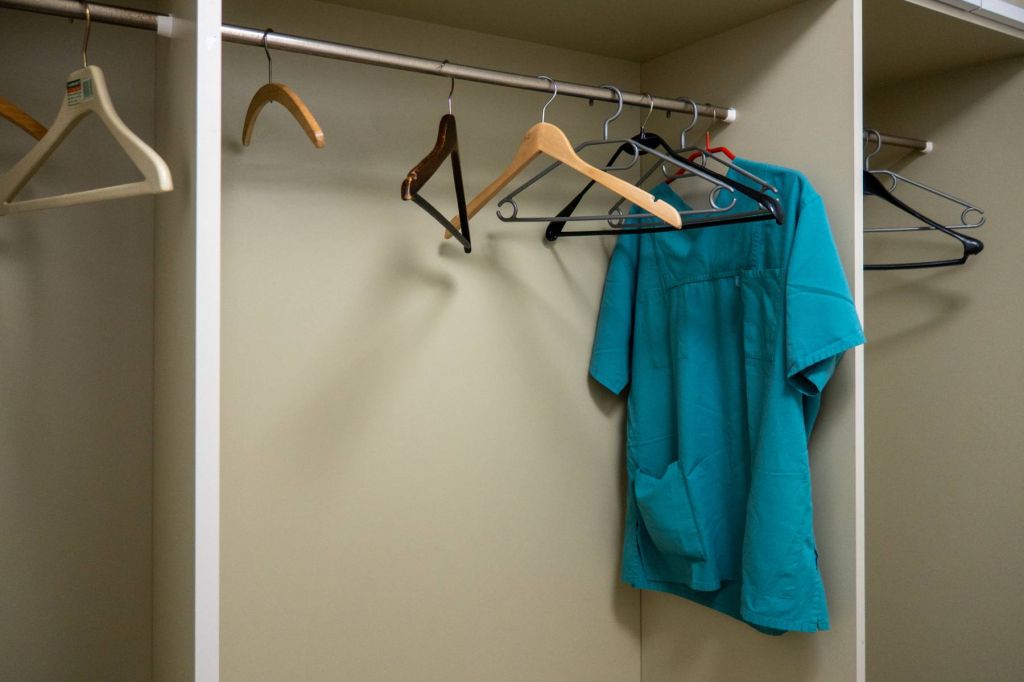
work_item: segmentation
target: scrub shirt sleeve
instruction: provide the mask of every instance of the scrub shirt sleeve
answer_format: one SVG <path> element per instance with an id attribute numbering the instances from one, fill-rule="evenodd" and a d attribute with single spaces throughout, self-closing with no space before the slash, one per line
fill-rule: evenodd
<path id="1" fill-rule="evenodd" d="M 806 396 L 818 396 L 831 377 L 843 353 L 850 348 L 865 342 L 861 324 L 837 253 L 821 198 L 811 190 L 800 208 L 786 273 L 786 369 L 788 382 Z"/>
<path id="2" fill-rule="evenodd" d="M 630 381 L 631 349 L 635 303 L 638 255 L 638 238 L 634 235 L 620 235 L 610 260 L 601 303 L 589 369 L 591 376 L 613 393 L 620 394 Z"/>

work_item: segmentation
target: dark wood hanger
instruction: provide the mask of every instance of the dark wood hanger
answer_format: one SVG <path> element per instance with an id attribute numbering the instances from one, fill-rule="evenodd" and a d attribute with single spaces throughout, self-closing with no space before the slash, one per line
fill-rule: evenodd
<path id="1" fill-rule="evenodd" d="M 455 117 L 450 113 L 444 115 L 440 121 L 437 138 L 434 147 L 422 161 L 409 171 L 401 186 L 401 195 L 403 200 L 412 200 L 440 223 L 450 235 L 458 240 L 463 246 L 466 253 L 471 253 L 471 243 L 469 229 L 469 220 L 462 177 Z M 432 205 L 419 195 L 420 191 L 450 156 L 455 187 L 460 227 L 454 225 Z"/>
<path id="2" fill-rule="evenodd" d="M 39 141 L 47 132 L 47 128 L 41 124 L 28 114 L 16 105 L 0 97 L 0 117 L 8 120 Z"/>

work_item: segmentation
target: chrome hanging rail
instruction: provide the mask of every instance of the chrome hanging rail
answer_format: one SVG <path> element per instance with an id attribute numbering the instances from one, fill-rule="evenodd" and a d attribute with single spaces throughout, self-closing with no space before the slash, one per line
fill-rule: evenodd
<path id="1" fill-rule="evenodd" d="M 558 94 L 599 101 L 618 102 L 618 95 L 605 88 L 576 83 L 559 81 L 552 83 L 542 78 L 418 57 L 275 32 L 267 36 L 267 45 L 274 49 L 439 76 L 528 90 L 551 92 L 556 85 Z M 161 23 L 170 20 L 167 15 L 89 2 L 92 21 L 156 31 Z M 78 0 L 0 0 L 0 7 L 73 18 L 84 18 L 83 3 Z M 225 24 L 222 28 L 222 39 L 226 42 L 260 47 L 264 46 L 264 30 Z M 725 122 L 735 121 L 737 113 L 734 108 L 705 104 L 697 106 L 697 114 Z M 685 101 L 655 97 L 653 102 L 654 109 L 693 115 L 691 104 Z M 651 97 L 643 93 L 623 92 L 623 104 L 646 108 L 651 108 Z"/>
<path id="2" fill-rule="evenodd" d="M 877 133 L 872 130 L 865 130 L 863 134 L 863 139 L 879 146 L 896 146 L 911 149 L 926 154 L 933 152 L 934 145 L 932 141 L 898 136 L 882 133 Z"/>

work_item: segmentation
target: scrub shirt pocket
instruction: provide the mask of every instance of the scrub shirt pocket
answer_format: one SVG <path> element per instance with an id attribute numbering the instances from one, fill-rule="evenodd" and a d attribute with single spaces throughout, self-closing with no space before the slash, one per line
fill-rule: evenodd
<path id="1" fill-rule="evenodd" d="M 662 477 L 658 478 L 636 469 L 634 491 L 637 504 L 643 523 L 655 546 L 664 554 L 683 557 L 700 562 L 706 558 L 704 547 L 694 513 L 691 497 L 678 462 L 673 462 L 667 468 Z"/>
<path id="2" fill-rule="evenodd" d="M 769 366 L 775 355 L 778 331 L 783 322 L 780 312 L 783 293 L 782 282 L 782 269 L 774 269 L 746 270 L 739 273 L 738 280 L 742 294 L 743 340 L 745 357 L 749 360 L 764 361 L 765 367 Z"/>

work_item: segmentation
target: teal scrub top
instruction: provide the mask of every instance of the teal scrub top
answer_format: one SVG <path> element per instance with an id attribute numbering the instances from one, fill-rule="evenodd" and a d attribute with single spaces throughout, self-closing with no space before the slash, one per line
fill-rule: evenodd
<path id="1" fill-rule="evenodd" d="M 616 394 L 629 386 L 627 410 L 627 507 L 621 578 L 634 587 L 676 594 L 742 620 L 764 633 L 828 630 L 829 623 L 813 530 L 808 439 L 819 408 L 821 393 L 845 350 L 865 342 L 861 326 L 833 241 L 822 199 L 800 172 L 741 159 L 735 163 L 779 188 L 786 219 L 783 225 L 768 221 L 675 232 L 619 236 L 609 264 L 590 365 L 591 376 Z M 670 187 L 662 183 L 652 193 L 681 210 L 688 207 Z M 753 201 L 739 195 L 733 212 L 757 209 Z"/>

